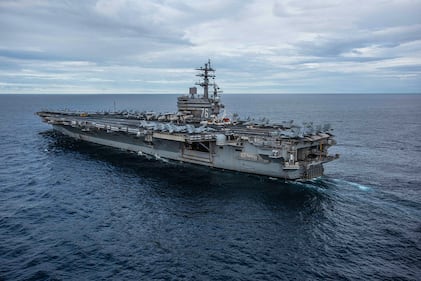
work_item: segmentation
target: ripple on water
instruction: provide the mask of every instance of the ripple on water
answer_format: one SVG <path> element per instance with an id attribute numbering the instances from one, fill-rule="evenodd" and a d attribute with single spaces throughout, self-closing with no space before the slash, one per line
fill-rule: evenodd
<path id="1" fill-rule="evenodd" d="M 406 137 L 395 143 L 390 137 L 392 129 L 383 132 L 382 128 L 396 128 L 396 120 L 405 120 L 410 109 L 398 111 L 401 115 L 389 119 L 379 105 L 391 98 L 382 96 L 379 100 L 372 97 L 356 104 L 352 96 L 304 97 L 315 102 L 324 120 L 335 120 L 337 138 L 340 145 L 335 148 L 343 157 L 325 167 L 328 176 L 305 183 L 288 183 L 187 165 L 148 160 L 136 155 L 72 140 L 55 133 L 33 116 L 23 116 L 17 125 L 22 132 L 22 137 L 16 138 L 15 128 L 4 128 L 0 141 L 0 280 L 91 280 L 106 279 L 129 280 L 157 279 L 194 280 L 387 280 L 418 280 L 421 250 L 419 246 L 421 207 L 419 197 L 419 177 L 417 167 L 417 151 L 409 149 L 420 141 L 413 128 L 402 132 Z M 274 105 L 275 115 L 313 114 L 314 107 L 303 109 L 302 96 L 263 96 Z M 263 115 L 267 110 L 254 104 L 252 109 L 246 96 L 231 103 L 244 112 L 256 112 Z M 97 105 L 110 97 L 84 97 L 74 98 L 80 104 Z M 35 112 L 45 102 L 55 101 L 45 97 L 33 100 Z M 377 122 L 382 118 L 365 118 L 374 114 L 382 117 L 389 126 Z M 373 135 L 361 132 L 374 131 L 380 143 L 373 142 Z M 400 147 L 400 158 L 394 158 L 396 145 Z M 414 117 L 411 124 L 420 124 Z M 141 100 L 141 96 L 129 98 Z"/>

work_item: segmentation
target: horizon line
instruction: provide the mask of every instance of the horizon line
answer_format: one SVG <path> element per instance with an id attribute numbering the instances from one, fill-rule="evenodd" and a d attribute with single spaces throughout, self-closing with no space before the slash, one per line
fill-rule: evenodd
<path id="1" fill-rule="evenodd" d="M 362 93 L 364 92 L 357 93 L 345 92 L 337 93 L 333 92 L 321 93 L 312 93 L 308 92 L 308 93 L 304 92 L 298 93 L 274 93 L 263 92 L 259 93 L 225 93 L 221 96 L 230 95 L 417 95 L 421 94 L 421 92 L 402 92 L 398 93 L 388 92 L 383 93 L 381 92 L 372 92 Z M 132 93 L 128 92 L 124 93 L 105 93 L 101 92 L 81 93 L 54 93 L 50 92 L 38 93 L 1 93 L 0 91 L 0 95 L 180 95 L 187 95 L 189 94 L 169 93 Z"/>

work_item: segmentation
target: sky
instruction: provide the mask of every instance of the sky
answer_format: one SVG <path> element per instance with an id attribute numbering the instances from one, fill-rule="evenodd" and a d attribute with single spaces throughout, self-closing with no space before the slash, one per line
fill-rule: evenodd
<path id="1" fill-rule="evenodd" d="M 35 93 L 61 94 L 124 93 L 158 94 L 163 93 L 185 94 L 198 80 L 194 68 L 201 66 L 210 59 L 216 71 L 216 81 L 226 94 L 251 93 L 421 93 L 421 0 L 314 0 L 310 1 L 266 0 L 184 0 L 55 0 L 0 0 L 0 94 Z"/>

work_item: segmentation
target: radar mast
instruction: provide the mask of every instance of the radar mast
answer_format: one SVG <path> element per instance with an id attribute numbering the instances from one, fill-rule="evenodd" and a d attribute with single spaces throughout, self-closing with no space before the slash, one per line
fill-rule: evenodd
<path id="1" fill-rule="evenodd" d="M 202 77 L 203 80 L 200 81 L 194 84 L 201 86 L 202 88 L 203 86 L 204 92 L 204 98 L 208 99 L 209 97 L 209 86 L 214 86 L 215 88 L 215 83 L 210 83 L 209 80 L 210 78 L 214 79 L 215 77 L 215 70 L 211 67 L 211 63 L 209 58 L 208 61 L 205 65 L 206 66 L 195 69 L 201 72 L 195 76 Z"/>

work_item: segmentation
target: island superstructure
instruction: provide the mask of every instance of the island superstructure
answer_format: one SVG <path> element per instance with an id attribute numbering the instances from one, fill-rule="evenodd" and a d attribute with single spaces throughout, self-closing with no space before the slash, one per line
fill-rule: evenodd
<path id="1" fill-rule="evenodd" d="M 61 111 L 41 111 L 37 113 L 45 122 L 52 125 L 54 129 L 72 138 L 85 141 L 135 152 L 140 155 L 157 158 L 189 163 L 227 170 L 289 180 L 309 180 L 323 175 L 324 171 L 323 164 L 338 158 L 338 155 L 329 155 L 328 150 L 335 142 L 329 125 L 315 126 L 310 122 L 301 127 L 296 125 L 291 121 L 273 125 L 266 120 L 241 120 L 236 116 L 231 119 L 221 116 L 221 109 L 224 108 L 220 100 L 220 91 L 215 81 L 215 72 L 209 60 L 204 66 L 196 69 L 201 80 L 195 84 L 203 88 L 203 94 L 198 94 L 196 87 L 190 87 L 188 95 L 179 96 L 177 100 L 178 111 L 174 113 L 159 114 L 148 112 L 130 114 L 126 112 L 104 112 L 96 113 Z"/>

